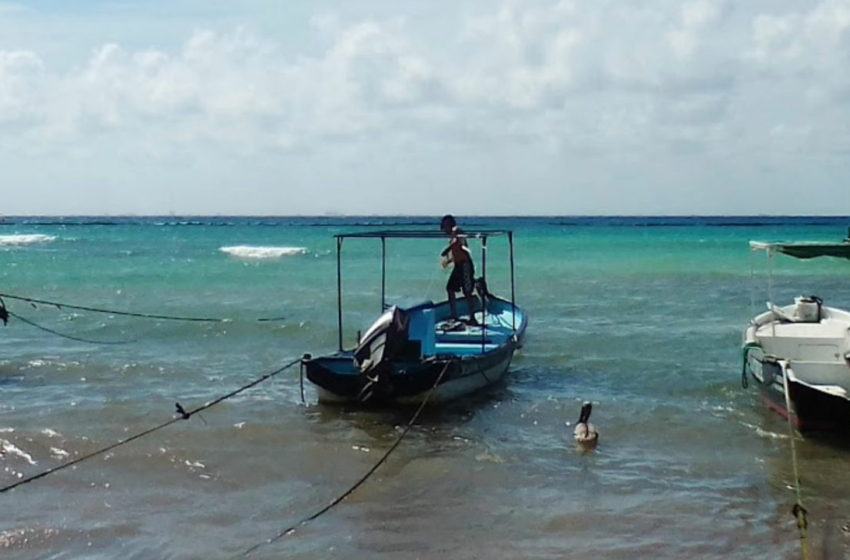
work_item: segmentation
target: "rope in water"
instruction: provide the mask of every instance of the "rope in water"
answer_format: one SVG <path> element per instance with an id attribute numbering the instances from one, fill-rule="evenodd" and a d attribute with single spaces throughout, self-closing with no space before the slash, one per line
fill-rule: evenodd
<path id="1" fill-rule="evenodd" d="M 8 324 L 9 315 L 7 310 L 6 305 L 1 296 L 0 298 L 0 320 L 2 320 L 3 324 L 6 325 Z"/>
<path id="2" fill-rule="evenodd" d="M 43 331 L 56 336 L 74 341 L 92 344 L 109 344 L 114 345 L 127 344 L 135 341 L 133 340 L 109 341 L 88 339 L 62 333 L 39 324 L 6 309 L 5 312 L 11 317 L 13 317 L 24 323 Z"/>
<path id="3" fill-rule="evenodd" d="M 186 411 L 180 403 L 176 403 L 176 411 L 178 416 L 158 425 L 118 441 L 110 445 L 87 454 L 68 462 L 23 479 L 4 487 L 0 488 L 0 494 L 10 491 L 20 486 L 27 484 L 98 456 L 154 433 L 182 420 L 187 420 L 192 416 L 219 404 L 279 374 L 300 362 L 302 358 L 298 358 L 271 372 L 241 387 L 192 410 Z"/>
<path id="4" fill-rule="evenodd" d="M 4 298 L 21 301 L 33 304 L 39 304 L 52 306 L 60 309 L 69 309 L 114 315 L 151 319 L 192 322 L 207 322 L 222 323 L 231 322 L 234 320 L 227 318 L 193 317 L 170 315 L 166 315 L 132 312 L 78 305 L 34 298 L 3 293 L 0 293 L 0 298 Z M 283 320 L 283 317 L 271 317 L 269 318 L 259 318 L 255 321 L 262 322 L 266 322 Z"/>
<path id="5" fill-rule="evenodd" d="M 796 455 L 795 436 L 793 427 L 792 414 L 796 415 L 796 411 L 794 411 L 791 404 L 788 381 L 787 364 L 784 364 L 782 368 L 787 417 L 788 428 L 791 445 L 793 473 L 795 486 L 796 501 L 792 509 L 792 513 L 796 517 L 801 547 L 801 553 L 803 560 L 807 560 L 811 559 L 809 547 L 807 530 L 808 526 L 808 522 L 806 517 L 807 511 L 802 502 L 801 482 L 800 480 Z"/>
<path id="6" fill-rule="evenodd" d="M 393 444 L 377 462 L 366 473 L 344 492 L 321 509 L 281 531 L 277 535 L 246 550 L 241 556 L 247 556 L 264 546 L 272 544 L 277 541 L 292 534 L 299 528 L 320 517 L 342 502 L 352 494 L 373 475 L 401 443 L 417 420 L 445 375 L 453 361 L 447 362 L 423 400 L 399 436 Z"/>

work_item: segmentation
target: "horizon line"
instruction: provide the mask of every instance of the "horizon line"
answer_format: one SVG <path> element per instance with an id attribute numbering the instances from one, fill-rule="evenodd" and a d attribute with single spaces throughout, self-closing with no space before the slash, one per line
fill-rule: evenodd
<path id="1" fill-rule="evenodd" d="M 376 218 L 439 219 L 443 214 L 347 214 L 335 213 L 313 214 L 199 214 L 143 214 L 121 213 L 119 214 L 18 214 L 0 215 L 0 223 L 7 219 L 50 218 L 135 218 L 139 219 L 154 218 L 214 218 L 219 219 L 226 218 L 293 219 Z M 455 214 L 457 218 L 494 219 L 599 218 L 763 218 L 850 218 L 849 214 L 765 214 L 760 214 L 515 214 Z"/>

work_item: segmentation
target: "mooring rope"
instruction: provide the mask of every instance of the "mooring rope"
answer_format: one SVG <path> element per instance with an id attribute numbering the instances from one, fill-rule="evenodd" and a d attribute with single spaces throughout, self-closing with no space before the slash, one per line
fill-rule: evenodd
<path id="1" fill-rule="evenodd" d="M 224 323 L 233 322 L 233 319 L 225 318 L 193 317 L 170 315 L 166 315 L 132 312 L 93 307 L 65 303 L 3 293 L 0 293 L 0 297 L 35 304 L 49 305 L 61 309 L 69 309 L 114 315 L 151 319 L 191 322 L 205 322 Z M 268 322 L 284 320 L 284 317 L 257 318 L 256 322 Z"/>
<path id="2" fill-rule="evenodd" d="M 0 494 L 10 491 L 16 488 L 96 457 L 105 453 L 163 429 L 182 420 L 187 420 L 192 416 L 210 408 L 247 390 L 279 374 L 300 362 L 302 358 L 298 358 L 271 372 L 241 387 L 192 410 L 186 411 L 179 402 L 175 404 L 178 416 L 158 425 L 118 441 L 110 445 L 34 475 L 20 480 L 4 487 L 0 488 Z"/>
<path id="3" fill-rule="evenodd" d="M 797 521 L 797 526 L 800 540 L 802 560 L 808 560 L 811 558 L 809 548 L 807 529 L 808 530 L 807 511 L 803 504 L 802 500 L 801 483 L 799 475 L 796 453 L 795 438 L 792 419 L 792 413 L 796 418 L 796 412 L 792 408 L 790 397 L 787 370 L 789 364 L 785 363 L 782 368 L 784 390 L 787 414 L 787 421 L 792 455 L 793 477 L 794 475 L 796 501 L 792 509 L 792 513 Z"/>
<path id="4" fill-rule="evenodd" d="M 3 324 L 6 325 L 8 324 L 9 315 L 7 310 L 6 305 L 2 297 L 0 297 L 0 320 L 2 320 Z"/>
<path id="5" fill-rule="evenodd" d="M 241 556 L 246 557 L 262 547 L 273 543 L 292 534 L 299 528 L 320 517 L 345 500 L 370 478 L 395 450 L 399 446 L 419 417 L 454 360 L 450 360 L 445 365 L 416 411 L 411 418 L 400 435 L 393 444 L 377 462 L 366 473 L 344 492 L 321 509 L 281 531 L 277 535 L 246 550 Z"/>
<path id="6" fill-rule="evenodd" d="M 34 322 L 15 313 L 6 309 L 5 311 L 10 317 L 14 317 L 20 321 L 33 327 L 56 336 L 74 341 L 92 344 L 108 344 L 113 345 L 128 344 L 136 341 L 133 340 L 109 341 L 87 339 L 66 334 L 49 328 Z"/>
<path id="7" fill-rule="evenodd" d="M 744 345 L 742 349 L 742 376 L 741 381 L 743 389 L 748 389 L 749 385 L 748 380 L 748 372 L 750 372 L 749 363 L 749 356 L 751 351 L 756 348 L 761 349 L 761 346 L 757 343 L 751 342 Z M 763 363 L 762 359 L 757 361 Z"/>

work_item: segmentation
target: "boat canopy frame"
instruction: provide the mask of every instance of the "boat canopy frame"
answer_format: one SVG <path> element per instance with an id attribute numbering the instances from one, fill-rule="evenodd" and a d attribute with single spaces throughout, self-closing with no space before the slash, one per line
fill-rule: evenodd
<path id="1" fill-rule="evenodd" d="M 850 259 L 850 238 L 841 243 L 798 242 L 794 243 L 767 242 L 751 241 L 750 246 L 752 251 L 766 251 L 768 254 L 779 253 L 802 260 L 806 260 L 821 257 L 829 257 Z"/>
<path id="2" fill-rule="evenodd" d="M 352 232 L 333 235 L 336 241 L 337 253 L 338 346 L 340 352 L 344 352 L 343 333 L 343 300 L 342 277 L 342 250 L 345 239 L 379 239 L 381 243 L 381 313 L 387 309 L 386 298 L 387 239 L 445 239 L 450 236 L 441 231 L 429 230 L 379 230 L 375 231 Z M 486 287 L 487 263 L 487 242 L 490 237 L 507 237 L 509 249 L 511 293 L 512 327 L 512 336 L 517 334 L 516 312 L 515 260 L 513 230 L 495 229 L 478 229 L 476 230 L 465 230 L 458 236 L 467 239 L 477 239 L 481 241 L 481 276 Z M 487 328 L 482 329 L 482 348 L 484 347 Z M 483 319 L 482 324 L 486 324 L 486 306 L 482 306 Z"/>
<path id="3" fill-rule="evenodd" d="M 844 258 L 850 260 L 850 236 L 840 243 L 806 242 L 790 242 L 792 243 L 750 241 L 750 265 L 751 287 L 750 292 L 751 312 L 755 312 L 755 273 L 753 256 L 756 252 L 763 251 L 767 254 L 768 270 L 768 308 L 773 311 L 775 307 L 773 293 L 773 257 L 778 253 L 800 260 L 807 260 L 822 257 Z"/>

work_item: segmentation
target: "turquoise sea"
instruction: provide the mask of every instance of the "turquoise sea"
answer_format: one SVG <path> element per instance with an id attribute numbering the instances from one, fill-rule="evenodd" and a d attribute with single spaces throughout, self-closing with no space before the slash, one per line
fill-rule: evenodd
<path id="1" fill-rule="evenodd" d="M 513 229 L 516 241 L 517 300 L 530 316 L 527 340 L 504 383 L 489 392 L 426 413 L 386 464 L 347 501 L 293 534 L 258 550 L 248 558 L 490 559 L 799 558 L 790 447 L 786 422 L 762 406 L 754 390 L 740 387 L 741 330 L 766 302 L 767 258 L 749 253 L 748 240 L 843 240 L 850 218 L 460 218 L 461 226 Z M 57 337 L 15 319 L 0 329 L 0 486 L 12 483 L 170 419 L 177 401 L 189 409 L 231 391 L 307 352 L 318 354 L 337 348 L 335 233 L 400 227 L 437 229 L 438 218 L 7 218 L 0 225 L 0 293 L 134 312 L 232 319 L 224 323 L 183 323 L 90 313 L 5 299 L 9 310 L 48 329 L 102 343 L 88 344 Z M 369 469 L 399 435 L 412 410 L 367 411 L 318 405 L 311 387 L 301 405 L 297 367 L 206 412 L 89 461 L 0 495 L 0 559 L 233 558 L 334 499 Z M 850 555 L 850 438 L 814 434 L 798 440 L 797 450 L 813 548 L 822 559 Z M 442 297 L 446 276 L 437 266 L 441 240 L 388 242 L 387 300 L 404 305 Z M 380 311 L 380 242 L 348 239 L 343 248 L 346 342 L 350 345 Z M 773 264 L 775 299 L 785 302 L 802 293 L 820 295 L 827 305 L 850 308 L 850 264 L 832 260 L 798 262 L 778 257 Z M 572 445 L 572 428 L 584 400 L 592 401 L 601 440 L 597 451 L 583 454 Z M 491 292 L 510 294 L 506 241 L 493 238 L 486 259 Z"/>

